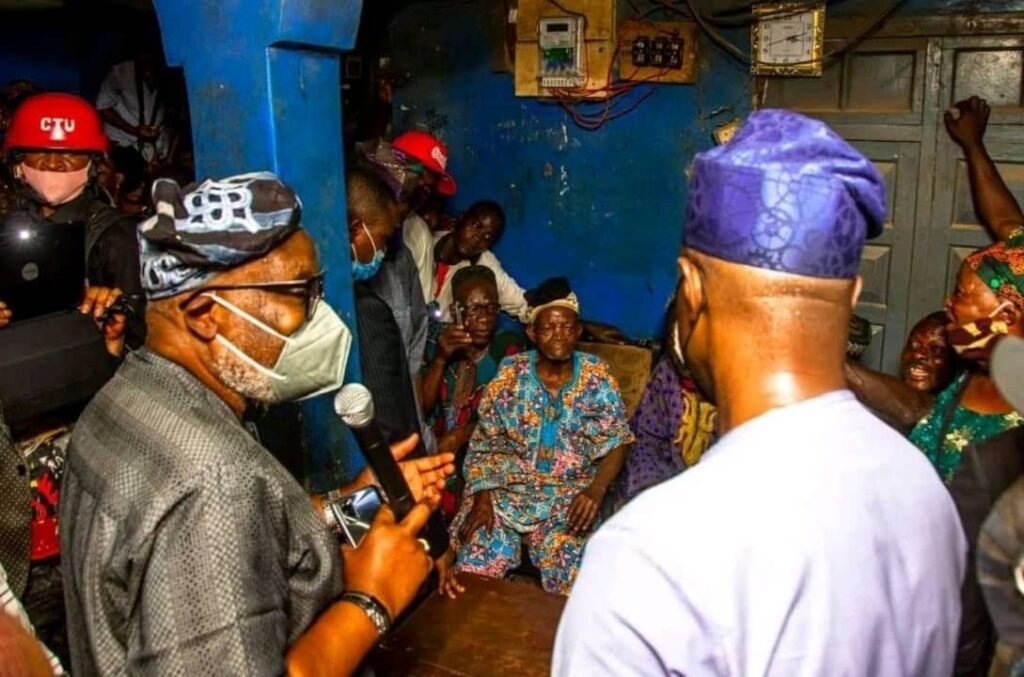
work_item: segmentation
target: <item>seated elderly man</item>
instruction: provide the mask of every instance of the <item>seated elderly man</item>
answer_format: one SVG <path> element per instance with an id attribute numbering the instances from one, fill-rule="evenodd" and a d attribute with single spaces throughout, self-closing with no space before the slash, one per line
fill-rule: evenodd
<path id="1" fill-rule="evenodd" d="M 184 195 L 173 181 L 158 181 L 154 189 L 157 215 L 140 226 L 142 277 L 148 298 L 146 347 L 132 354 L 84 412 L 72 436 L 61 507 L 61 542 L 74 674 L 278 675 L 283 674 L 350 674 L 415 594 L 432 567 L 416 536 L 430 515 L 430 505 L 420 504 L 399 524 L 385 507 L 358 549 L 342 554 L 327 511 L 336 496 L 310 497 L 241 423 L 247 406 L 301 399 L 339 387 L 351 337 L 336 313 L 322 299 L 322 274 L 312 239 L 299 226 L 299 199 L 271 173 L 204 182 Z M 421 459 L 403 467 L 414 493 L 436 493 L 453 467 L 449 456 Z M 394 448 L 396 457 L 413 450 L 415 435 Z"/>
<path id="2" fill-rule="evenodd" d="M 532 562 L 540 571 L 544 589 L 566 595 L 574 581 L 585 540 L 606 492 L 623 464 L 627 445 L 633 441 L 619 389 L 606 364 L 596 357 L 575 351 L 580 336 L 579 305 L 565 278 L 550 280 L 528 295 L 530 307 L 527 333 L 537 349 L 505 359 L 479 404 L 478 421 L 465 462 L 465 497 L 451 529 L 458 542 L 456 570 L 502 578 L 519 565 L 521 544 L 526 544 Z"/>

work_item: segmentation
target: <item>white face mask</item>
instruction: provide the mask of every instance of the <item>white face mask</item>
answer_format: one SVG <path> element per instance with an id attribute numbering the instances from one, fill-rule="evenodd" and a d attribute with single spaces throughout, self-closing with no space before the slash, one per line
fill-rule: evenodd
<path id="1" fill-rule="evenodd" d="M 55 207 L 71 201 L 81 195 L 89 181 L 90 162 L 84 169 L 66 172 L 60 172 L 37 170 L 24 164 L 20 165 L 25 181 L 49 206 Z"/>
<path id="2" fill-rule="evenodd" d="M 341 388 L 352 340 L 351 332 L 330 306 L 322 301 L 318 303 L 312 317 L 291 336 L 286 336 L 236 306 L 213 294 L 204 295 L 266 333 L 284 342 L 284 347 L 273 369 L 259 363 L 222 335 L 218 335 L 215 340 L 252 368 L 269 378 L 276 402 L 304 400 Z"/>

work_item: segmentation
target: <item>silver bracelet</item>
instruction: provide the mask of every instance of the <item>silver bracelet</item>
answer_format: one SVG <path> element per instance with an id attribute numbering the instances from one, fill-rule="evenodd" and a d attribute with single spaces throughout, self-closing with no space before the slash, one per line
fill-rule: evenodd
<path id="1" fill-rule="evenodd" d="M 381 636 L 387 633 L 391 626 L 392 621 L 386 609 L 380 601 L 371 595 L 354 591 L 347 591 L 342 593 L 340 600 L 351 603 L 359 607 L 367 616 L 376 628 Z"/>

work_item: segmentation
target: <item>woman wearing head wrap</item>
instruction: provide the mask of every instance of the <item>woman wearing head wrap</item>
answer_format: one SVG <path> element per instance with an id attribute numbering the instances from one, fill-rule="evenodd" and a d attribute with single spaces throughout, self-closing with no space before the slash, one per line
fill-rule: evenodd
<path id="1" fill-rule="evenodd" d="M 1019 450 L 1020 427 L 1024 420 L 995 388 L 988 369 L 990 353 L 1000 337 L 1006 335 L 1024 336 L 1024 231 L 1016 231 L 1009 240 L 981 250 L 968 257 L 959 271 L 956 290 L 946 303 L 947 341 L 967 367 L 946 387 L 935 395 L 889 377 L 853 367 L 847 369 L 852 388 L 892 425 L 910 433 L 910 438 L 927 456 L 950 489 L 972 552 L 981 523 L 996 497 L 1017 478 L 1021 470 Z M 974 571 L 974 557 L 970 552 L 962 596 L 962 613 L 956 660 L 956 674 L 976 674 L 987 669 L 991 653 L 991 623 L 984 607 Z"/>
<path id="2" fill-rule="evenodd" d="M 949 482 L 960 465 L 963 450 L 968 444 L 981 442 L 1022 424 L 1024 420 L 999 393 L 988 372 L 988 359 L 997 338 L 1004 335 L 1024 336 L 1024 229 L 1009 239 L 972 254 L 961 266 L 955 291 L 945 306 L 950 321 L 949 342 L 956 353 L 967 362 L 967 369 L 936 397 L 931 410 L 913 429 L 909 439 L 925 452 L 945 481 Z"/>

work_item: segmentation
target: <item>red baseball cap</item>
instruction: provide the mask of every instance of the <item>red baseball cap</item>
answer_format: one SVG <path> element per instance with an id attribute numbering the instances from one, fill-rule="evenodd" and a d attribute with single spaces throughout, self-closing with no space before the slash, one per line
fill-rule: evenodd
<path id="1" fill-rule="evenodd" d="M 108 142 L 99 114 L 90 103 L 75 95 L 60 93 L 44 93 L 27 98 L 14 112 L 10 126 L 4 139 L 3 150 L 5 154 L 13 150 L 53 151 L 71 153 L 105 153 L 108 149 Z"/>
<path id="2" fill-rule="evenodd" d="M 456 182 L 446 170 L 449 155 L 447 147 L 435 137 L 425 132 L 417 131 L 411 131 L 398 136 L 392 143 L 392 148 L 398 152 L 421 163 L 426 168 L 440 175 L 440 179 L 437 185 L 437 190 L 441 195 L 448 196 L 454 195 L 457 190 Z"/>

